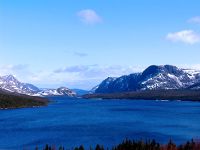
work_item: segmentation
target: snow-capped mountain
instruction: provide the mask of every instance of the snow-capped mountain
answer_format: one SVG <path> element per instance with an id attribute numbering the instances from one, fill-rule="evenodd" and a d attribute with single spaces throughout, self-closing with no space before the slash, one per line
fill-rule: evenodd
<path id="1" fill-rule="evenodd" d="M 11 92 L 23 94 L 31 95 L 40 91 L 40 89 L 35 86 L 31 84 L 23 83 L 18 81 L 14 76 L 10 75 L 8 75 L 0 77 L 0 89 L 1 89 Z"/>
<path id="2" fill-rule="evenodd" d="M 76 93 L 73 91 L 65 87 L 61 87 L 57 89 L 48 89 L 44 88 L 46 89 L 41 89 L 41 91 L 40 91 L 33 95 L 36 96 L 68 96 L 72 97 L 76 96 Z"/>
<path id="3" fill-rule="evenodd" d="M 5 75 L 7 76 L 1 76 L 0 79 L 0 89 L 6 91 L 10 92 L 15 93 L 23 94 L 33 96 L 59 96 L 63 95 L 68 96 L 75 96 L 76 94 L 76 93 L 69 89 L 65 87 L 61 87 L 57 89 L 41 89 L 31 84 L 25 83 L 23 83 L 17 80 L 14 76 L 10 75 Z"/>
<path id="4" fill-rule="evenodd" d="M 200 89 L 200 71 L 189 69 L 184 69 L 169 65 L 159 66 L 154 65 L 150 66 L 142 72 L 140 73 L 134 73 L 129 75 L 125 75 L 118 78 L 115 78 L 109 77 L 102 82 L 95 91 L 95 93 L 109 93 L 118 92 L 137 91 L 141 90 L 172 89 Z"/>

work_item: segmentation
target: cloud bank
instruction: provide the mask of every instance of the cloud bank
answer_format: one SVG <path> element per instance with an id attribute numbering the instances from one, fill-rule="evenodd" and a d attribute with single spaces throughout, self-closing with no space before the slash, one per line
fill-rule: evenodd
<path id="1" fill-rule="evenodd" d="M 93 64 L 95 65 L 76 65 L 68 66 L 49 71 L 45 70 L 40 70 L 36 72 L 31 72 L 30 70 L 30 66 L 26 65 L 8 65 L 0 66 L 0 75 L 6 75 L 11 74 L 13 75 L 22 82 L 31 83 L 42 88 L 56 88 L 60 86 L 65 86 L 71 88 L 75 88 L 88 89 L 88 90 L 97 85 L 103 80 L 108 77 L 118 77 L 124 75 L 126 75 L 137 72 L 142 72 L 148 66 L 129 66 L 113 65 L 107 66 L 97 65 Z M 200 70 L 200 64 L 186 65 L 182 64 L 184 65 L 178 65 L 179 67 L 184 68 L 188 68 Z"/>
<path id="2" fill-rule="evenodd" d="M 145 68 L 141 66 L 125 66 L 115 65 L 105 66 L 99 65 L 93 64 L 95 65 L 77 65 L 67 66 L 62 68 L 58 68 L 53 70 L 48 71 L 46 70 L 30 71 L 30 66 L 24 65 L 12 65 L 0 66 L 0 71 L 1 69 L 0 75 L 6 75 L 11 74 L 18 78 L 21 82 L 31 83 L 42 88 L 50 88 L 54 87 L 65 86 L 71 88 L 75 88 L 90 89 L 95 86 L 99 84 L 101 81 L 110 76 L 113 77 L 118 77 L 122 75 L 138 72 L 142 71 Z"/>

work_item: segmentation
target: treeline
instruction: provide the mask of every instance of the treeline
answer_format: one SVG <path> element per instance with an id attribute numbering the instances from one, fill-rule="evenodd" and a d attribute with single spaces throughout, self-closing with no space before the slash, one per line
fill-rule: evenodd
<path id="1" fill-rule="evenodd" d="M 16 94 L 16 95 L 12 93 L 9 93 L 0 91 L 0 109 L 18 108 L 28 107 L 39 106 L 44 106 L 48 104 L 48 100 L 44 98 L 39 97 L 35 97 L 23 95 Z"/>
<path id="2" fill-rule="evenodd" d="M 154 140 L 145 142 L 141 140 L 142 141 L 134 141 L 126 139 L 122 143 L 115 146 L 111 148 L 108 148 L 100 145 L 96 145 L 96 147 L 90 147 L 89 149 L 85 149 L 84 146 L 77 147 L 70 150 L 200 150 L 200 143 L 193 140 L 189 141 L 184 144 L 178 146 L 170 140 L 167 145 L 162 145 L 158 143 Z M 46 145 L 42 150 L 69 150 L 69 148 L 64 148 L 66 147 L 61 146 L 57 149 L 55 148 L 57 147 L 53 146 Z M 39 150 L 38 146 L 37 148 L 36 146 L 35 150 Z"/>
<path id="3" fill-rule="evenodd" d="M 115 93 L 111 93 L 103 94 L 105 93 L 88 94 L 83 96 L 83 98 L 94 98 L 111 99 L 136 99 L 153 100 L 179 100 L 196 101 L 200 101 L 200 90 L 147 90 L 143 91 L 135 91 L 131 92 Z"/>

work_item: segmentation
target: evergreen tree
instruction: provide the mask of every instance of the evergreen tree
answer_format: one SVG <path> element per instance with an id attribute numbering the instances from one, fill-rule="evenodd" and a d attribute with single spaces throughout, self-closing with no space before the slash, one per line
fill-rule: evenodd
<path id="1" fill-rule="evenodd" d="M 59 149 L 60 150 L 64 150 L 64 147 L 60 146 Z"/>
<path id="2" fill-rule="evenodd" d="M 79 148 L 79 150 L 84 150 L 84 148 L 82 144 Z"/>

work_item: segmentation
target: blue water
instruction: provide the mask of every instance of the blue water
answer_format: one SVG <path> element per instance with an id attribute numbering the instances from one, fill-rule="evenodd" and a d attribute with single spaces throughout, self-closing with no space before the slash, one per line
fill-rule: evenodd
<path id="1" fill-rule="evenodd" d="M 87 147 L 98 143 L 109 147 L 120 142 L 124 139 L 127 138 L 139 140 L 140 139 L 153 139 L 153 138 L 162 143 L 166 143 L 170 138 L 179 143 L 181 143 L 192 138 L 196 139 L 200 139 L 200 103 L 196 102 L 164 101 L 131 100 L 96 100 L 74 99 L 59 97 L 50 99 L 54 101 L 47 107 L 6 110 L 0 110 L 0 149 L 21 149 L 25 148 L 32 149 L 36 146 L 42 147 L 46 144 L 55 145 L 57 146 L 62 145 L 69 148 L 83 144 Z"/>

